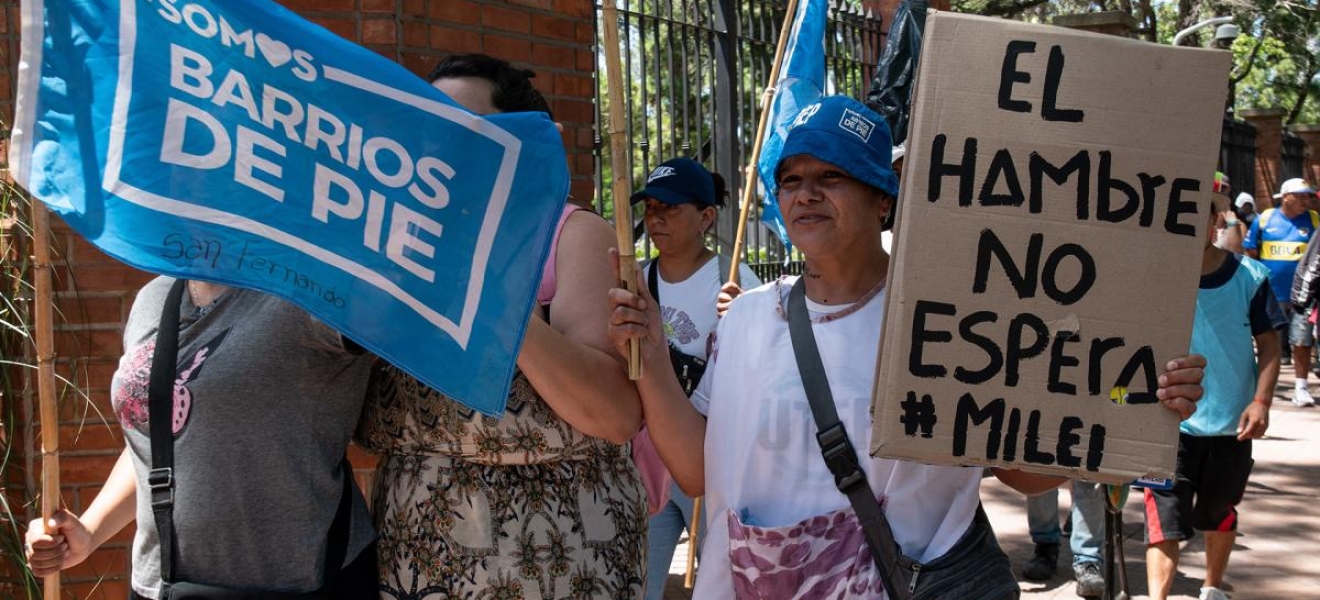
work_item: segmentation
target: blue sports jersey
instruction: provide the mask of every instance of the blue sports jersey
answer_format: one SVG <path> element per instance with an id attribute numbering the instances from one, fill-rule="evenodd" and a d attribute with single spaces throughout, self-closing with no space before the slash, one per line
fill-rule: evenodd
<path id="1" fill-rule="evenodd" d="M 1268 269 L 1259 262 L 1246 257 L 1238 257 L 1230 254 L 1221 267 L 1211 274 L 1202 276 L 1198 293 L 1191 347 L 1191 353 L 1206 356 L 1207 362 L 1203 383 L 1204 395 L 1191 418 L 1181 423 L 1180 430 L 1184 433 L 1197 436 L 1235 435 L 1240 415 L 1254 398 L 1258 371 L 1253 345 L 1253 337 L 1268 330 L 1282 328 L 1286 321 L 1271 289 L 1265 282 L 1270 276 Z"/>
<path id="2" fill-rule="evenodd" d="M 1271 286 L 1276 297 L 1285 302 L 1290 296 L 1290 289 L 1298 263 L 1304 254 L 1308 242 L 1316 229 L 1320 228 L 1320 215 L 1313 211 L 1306 211 L 1291 219 L 1287 218 L 1281 211 L 1273 208 L 1265 211 L 1251 224 L 1247 237 L 1243 244 L 1244 249 L 1259 250 L 1258 260 L 1269 269 Z"/>

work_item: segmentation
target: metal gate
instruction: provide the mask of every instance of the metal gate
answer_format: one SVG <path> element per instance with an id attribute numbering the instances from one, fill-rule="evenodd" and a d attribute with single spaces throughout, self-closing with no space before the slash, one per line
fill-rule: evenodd
<path id="1" fill-rule="evenodd" d="M 1293 178 L 1303 177 L 1306 145 L 1299 135 L 1285 131 L 1282 137 L 1281 159 L 1280 172 L 1281 170 L 1280 182 Z"/>
<path id="2" fill-rule="evenodd" d="M 1256 191 L 1255 178 L 1256 174 L 1255 159 L 1256 128 L 1248 122 L 1234 120 L 1226 116 L 1223 122 L 1220 151 L 1219 169 L 1229 177 L 1234 197 L 1241 192 L 1246 192 L 1254 196 Z"/>
<path id="3" fill-rule="evenodd" d="M 624 75 L 628 136 L 631 146 L 631 180 L 638 183 L 659 163 L 676 156 L 692 157 L 726 178 L 730 196 L 714 231 L 719 251 L 729 253 L 736 233 L 738 210 L 743 188 L 747 183 L 743 170 L 755 137 L 762 93 L 767 85 L 778 35 L 787 7 L 783 0 L 606 0 L 618 3 L 619 23 L 601 25 L 619 27 Z M 863 97 L 882 48 L 880 17 L 863 13 L 856 5 L 832 2 L 826 33 L 827 94 L 840 93 Z M 785 258 L 783 246 L 752 215 L 748 228 L 745 260 L 764 275 L 776 275 Z M 598 110 L 596 148 L 597 209 L 613 219 L 610 156 L 604 120 Z M 602 107 L 606 92 L 602 57 L 598 55 L 597 106 Z M 646 251 L 650 251 L 649 241 L 639 237 Z"/>

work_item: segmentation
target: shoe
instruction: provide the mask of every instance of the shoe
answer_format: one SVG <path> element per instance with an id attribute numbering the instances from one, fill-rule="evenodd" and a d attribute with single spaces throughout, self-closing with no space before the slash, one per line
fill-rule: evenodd
<path id="1" fill-rule="evenodd" d="M 1085 598 L 1098 598 L 1104 593 L 1105 581 L 1100 571 L 1101 567 L 1099 563 L 1091 562 L 1085 562 L 1074 565 L 1074 573 L 1076 581 L 1076 592 L 1078 596 Z"/>
<path id="2" fill-rule="evenodd" d="M 1309 392 L 1306 388 L 1295 388 L 1292 403 L 1299 407 L 1307 407 L 1315 405 L 1315 402 Z"/>
<path id="3" fill-rule="evenodd" d="M 1059 544 L 1039 543 L 1035 545 L 1034 555 L 1023 568 L 1022 573 L 1026 579 L 1034 581 L 1043 581 L 1051 579 L 1057 570 L 1057 563 L 1059 551 Z"/>
<path id="4" fill-rule="evenodd" d="M 1214 587 L 1202 587 L 1200 593 L 1199 600 L 1229 600 L 1229 596 L 1225 592 L 1218 588 Z"/>

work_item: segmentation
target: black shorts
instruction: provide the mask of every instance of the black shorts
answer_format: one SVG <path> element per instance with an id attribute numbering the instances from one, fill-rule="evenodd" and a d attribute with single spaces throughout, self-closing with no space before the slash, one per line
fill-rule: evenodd
<path id="1" fill-rule="evenodd" d="M 1180 433 L 1175 487 L 1170 490 L 1144 490 L 1146 524 L 1145 539 L 1148 545 L 1170 540 L 1182 540 L 1191 538 L 1195 530 L 1225 532 L 1235 531 L 1237 527 L 1236 505 L 1241 501 L 1252 466 L 1251 440 L 1239 441 L 1233 436 L 1199 437 Z"/>

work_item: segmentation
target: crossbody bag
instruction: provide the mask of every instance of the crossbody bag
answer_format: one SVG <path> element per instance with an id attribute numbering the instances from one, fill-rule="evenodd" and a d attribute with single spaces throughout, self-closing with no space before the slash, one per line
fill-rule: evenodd
<path id="1" fill-rule="evenodd" d="M 686 395 L 690 397 L 700 382 L 707 368 L 707 359 L 690 355 L 683 352 L 670 341 L 668 345 L 671 362 L 681 387 Z M 659 304 L 660 298 L 658 280 L 658 259 L 649 264 L 647 279 L 648 288 L 653 299 Z M 723 271 L 723 256 L 717 254 L 717 278 Z"/>
<path id="2" fill-rule="evenodd" d="M 159 600 L 328 600 L 331 596 L 330 591 L 346 557 L 352 508 L 352 479 L 350 467 L 346 457 L 340 462 L 343 473 L 343 486 L 335 516 L 329 530 L 324 568 L 326 580 L 319 590 L 305 593 L 294 593 L 238 589 L 176 580 L 174 572 L 176 563 L 173 512 L 175 494 L 174 463 L 174 438 L 171 418 L 177 362 L 180 307 L 187 280 L 177 279 L 168 293 L 158 329 L 149 382 L 149 424 L 152 467 L 148 476 L 151 505 L 159 541 L 162 588 Z"/>
<path id="3" fill-rule="evenodd" d="M 1011 570 L 1011 563 L 1000 547 L 982 507 L 978 506 L 976 515 L 968 529 L 949 551 L 930 562 L 922 563 L 905 556 L 894 539 L 891 527 L 872 491 L 844 425 L 840 422 L 811 325 L 805 301 L 805 278 L 799 278 L 790 291 L 788 302 L 789 330 L 796 360 L 817 429 L 817 440 L 826 464 L 834 478 L 836 486 L 848 499 L 858 519 L 888 598 L 892 600 L 1013 600 L 1020 597 L 1020 589 Z"/>

